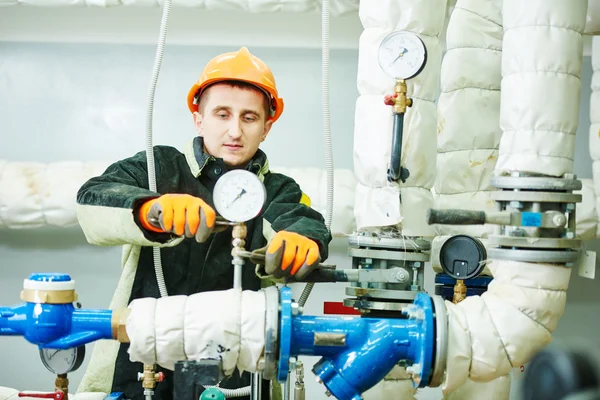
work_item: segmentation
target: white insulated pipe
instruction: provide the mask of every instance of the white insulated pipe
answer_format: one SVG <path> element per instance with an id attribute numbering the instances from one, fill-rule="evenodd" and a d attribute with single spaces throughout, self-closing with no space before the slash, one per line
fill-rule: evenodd
<path id="1" fill-rule="evenodd" d="M 581 83 L 580 79 L 583 49 L 583 32 L 586 24 L 587 0 L 570 1 L 566 0 L 536 0 L 525 2 L 514 0 L 504 0 L 504 52 L 502 60 L 502 75 L 500 123 L 503 131 L 496 168 L 498 173 L 515 171 L 553 176 L 561 176 L 567 173 L 572 173 L 575 148 L 575 138 L 578 122 Z"/>
<path id="2" fill-rule="evenodd" d="M 320 11 L 320 1 L 310 0 L 296 0 L 292 1 L 286 0 L 230 0 L 226 1 L 216 0 L 173 0 L 173 6 L 185 8 L 195 8 L 209 10 L 235 11 L 257 13 L 290 12 L 300 13 L 315 12 Z M 0 7 L 7 6 L 18 6 L 63 7 L 87 7 L 102 8 L 123 6 L 132 7 L 161 7 L 165 0 L 0 0 Z M 333 17 L 354 12 L 358 9 L 357 0 L 337 0 L 332 2 L 331 10 Z"/>
<path id="3" fill-rule="evenodd" d="M 553 0 L 504 0 L 503 7 L 504 38 L 502 64 L 501 122 L 503 131 L 496 173 L 520 171 L 558 176 L 572 172 L 574 151 L 574 135 L 577 129 L 581 65 L 587 1 Z M 458 304 L 446 303 L 449 316 L 449 336 L 447 373 L 443 388 L 445 393 L 453 392 L 470 378 L 476 382 L 486 382 L 508 374 L 512 368 L 525 364 L 541 349 L 548 344 L 564 310 L 571 269 L 562 265 L 496 260 L 490 260 L 488 264 L 494 279 L 482 296 L 469 297 Z"/>
<path id="4" fill-rule="evenodd" d="M 592 37 L 592 64 L 593 72 L 591 85 L 590 110 L 589 150 L 592 161 L 593 180 L 596 198 L 595 208 L 598 217 L 600 220 L 600 202 L 598 199 L 600 195 L 600 37 Z M 600 226 L 596 232 L 596 236 L 600 235 Z"/>
<path id="5" fill-rule="evenodd" d="M 357 82 L 359 97 L 356 104 L 354 142 L 354 162 L 357 185 L 354 211 L 358 231 L 385 227 L 399 228 L 406 236 L 433 236 L 433 228 L 426 224 L 425 212 L 434 205 L 431 191 L 435 177 L 435 164 L 436 148 L 436 107 L 434 103 L 438 95 L 441 48 L 439 37 L 444 25 L 446 6 L 446 0 L 427 0 L 416 2 L 407 0 L 360 1 L 359 14 L 364 30 L 360 37 Z M 418 34 L 427 48 L 427 64 L 419 75 L 407 81 L 408 97 L 413 99 L 413 106 L 408 108 L 404 120 L 404 126 L 401 164 L 411 172 L 407 182 L 388 182 L 387 177 L 391 150 L 393 117 L 391 107 L 384 104 L 384 96 L 393 93 L 395 81 L 384 73 L 378 63 L 378 52 L 380 44 L 387 35 L 396 30 L 407 30 Z"/>
<path id="6" fill-rule="evenodd" d="M 78 225 L 76 209 L 76 193 L 87 180 L 104 172 L 111 162 L 105 161 L 92 162 L 70 161 L 49 163 L 29 162 L 12 162 L 0 159 L 0 229 L 32 229 L 50 226 L 64 228 L 74 227 Z M 333 204 L 333 220 L 331 228 L 334 237 L 344 237 L 352 232 L 355 226 L 353 212 L 356 181 L 352 169 L 335 169 L 335 191 L 337 195 Z M 311 199 L 311 207 L 325 215 L 327 202 L 327 171 L 319 168 L 301 168 L 272 166 L 270 170 L 288 175 L 294 179 Z"/>
<path id="7" fill-rule="evenodd" d="M 458 0 L 450 17 L 446 34 L 446 51 L 442 62 L 440 95 L 438 101 L 437 171 L 435 185 L 435 208 L 495 211 L 495 202 L 490 199 L 491 186 L 490 182 L 498 155 L 498 147 L 502 133 L 499 122 L 502 46 L 502 0 L 480 1 Z M 492 225 L 453 226 L 449 225 L 435 225 L 436 232 L 441 235 L 466 234 L 484 238 L 494 230 Z"/>

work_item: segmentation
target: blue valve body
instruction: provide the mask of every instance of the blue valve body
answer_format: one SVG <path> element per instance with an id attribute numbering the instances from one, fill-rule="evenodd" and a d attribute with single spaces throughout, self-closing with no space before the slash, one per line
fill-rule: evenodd
<path id="1" fill-rule="evenodd" d="M 315 365 L 313 371 L 335 397 L 341 400 L 362 400 L 361 394 L 382 380 L 400 360 L 405 360 L 407 364 L 419 364 L 421 372 L 416 385 L 423 387 L 428 384 L 431 374 L 435 338 L 432 299 L 425 294 L 419 294 L 415 300 L 414 309 L 419 317 L 408 319 L 343 317 L 325 316 L 291 316 L 291 290 L 285 287 L 281 291 L 280 355 L 278 377 L 279 381 L 286 381 L 288 372 L 287 362 L 290 356 L 305 355 L 319 355 L 324 357 Z M 321 335 L 331 339 L 316 340 Z"/>
<path id="2" fill-rule="evenodd" d="M 75 309 L 72 303 L 64 304 L 48 304 L 27 302 L 11 307 L 0 307 L 0 335 L 17 335 L 22 336 L 29 342 L 43 348 L 66 349 L 76 347 L 101 339 L 112 339 L 112 328 L 111 324 L 112 310 L 95 310 Z M 32 280 L 50 282 L 63 282 L 72 279 L 66 274 L 33 274 L 28 278 Z"/>

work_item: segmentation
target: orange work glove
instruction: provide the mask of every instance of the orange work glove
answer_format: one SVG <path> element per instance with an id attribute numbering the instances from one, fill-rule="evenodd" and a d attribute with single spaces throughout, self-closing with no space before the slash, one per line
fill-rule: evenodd
<path id="1" fill-rule="evenodd" d="M 140 222 L 145 229 L 155 232 L 168 232 L 176 234 L 178 236 L 195 237 L 196 241 L 201 243 L 207 240 L 215 226 L 216 214 L 213 208 L 206 203 L 202 199 L 186 194 L 165 194 L 158 198 L 145 202 L 140 209 Z"/>
<path id="2" fill-rule="evenodd" d="M 276 233 L 268 246 L 265 258 L 265 272 L 277 278 L 281 278 L 287 276 L 292 276 L 298 279 L 302 279 L 312 272 L 320 261 L 319 248 L 316 242 L 299 234 L 285 231 L 281 231 Z"/>

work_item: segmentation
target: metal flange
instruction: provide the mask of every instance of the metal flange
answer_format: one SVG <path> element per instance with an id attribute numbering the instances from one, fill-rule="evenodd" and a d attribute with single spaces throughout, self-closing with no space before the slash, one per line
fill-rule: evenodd
<path id="1" fill-rule="evenodd" d="M 277 346 L 278 342 L 279 318 L 279 292 L 276 286 L 272 286 L 264 289 L 266 305 L 265 320 L 265 338 L 264 361 L 264 366 L 262 371 L 263 379 L 272 380 L 276 378 L 277 374 L 277 365 L 278 351 Z"/>
<path id="2" fill-rule="evenodd" d="M 580 254 L 579 251 L 557 250 L 531 250 L 517 249 L 519 250 L 500 248 L 488 248 L 488 257 L 491 259 L 498 259 L 525 262 L 552 263 L 572 263 L 578 260 Z"/>
<path id="3" fill-rule="evenodd" d="M 431 244 L 429 241 L 418 238 L 412 238 L 408 239 L 402 238 L 392 238 L 358 235 L 353 235 L 349 237 L 348 242 L 349 246 L 362 247 L 379 248 L 397 250 L 402 249 L 416 251 L 425 251 L 431 249 Z"/>
<path id="4" fill-rule="evenodd" d="M 350 287 L 346 287 L 345 290 L 346 295 L 360 297 L 365 298 L 369 300 L 374 299 L 384 299 L 405 301 L 412 301 L 415 297 L 418 292 L 414 291 L 397 290 L 377 289 L 368 288 Z"/>
<path id="5" fill-rule="evenodd" d="M 407 251 L 374 250 L 370 249 L 348 248 L 348 255 L 352 257 L 365 258 L 379 259 L 388 260 L 411 261 L 418 261 L 425 262 L 429 261 L 430 256 L 426 253 L 413 252 Z"/>
<path id="6" fill-rule="evenodd" d="M 410 301 L 408 299 L 405 303 L 389 302 L 374 301 L 358 299 L 344 299 L 343 304 L 347 307 L 351 307 L 355 308 L 359 310 L 368 310 L 391 311 L 395 311 L 399 312 L 403 310 Z M 415 296 L 419 292 L 415 292 Z"/>
<path id="7" fill-rule="evenodd" d="M 508 202 L 512 201 L 527 202 L 535 202 L 540 203 L 544 202 L 559 203 L 577 203 L 582 201 L 582 195 L 580 194 L 565 193 L 530 191 L 512 191 L 509 190 L 505 191 L 492 191 L 490 194 L 492 200 L 499 201 L 504 201 Z"/>
<path id="8" fill-rule="evenodd" d="M 493 246 L 516 247 L 521 248 L 544 249 L 566 249 L 581 248 L 581 239 L 548 238 L 528 237 L 514 237 L 495 235 L 490 235 L 488 238 L 488 245 Z"/>
<path id="9" fill-rule="evenodd" d="M 435 348 L 435 358 L 431 378 L 428 387 L 439 387 L 443 382 L 445 374 L 448 348 L 448 318 L 444 299 L 440 296 L 431 296 L 433 304 L 435 324 L 435 333 L 436 337 Z"/>
<path id="10" fill-rule="evenodd" d="M 292 309 L 292 293 L 289 287 L 285 286 L 280 289 L 280 310 L 279 355 L 277 378 L 279 382 L 286 382 L 289 378 L 289 361 L 291 354 L 292 321 L 293 310 Z"/>
<path id="11" fill-rule="evenodd" d="M 496 176 L 491 178 L 491 186 L 501 189 L 543 190 L 556 191 L 569 191 L 580 190 L 582 187 L 582 182 L 577 179 L 564 178 L 546 177 L 523 177 L 501 176 Z"/>

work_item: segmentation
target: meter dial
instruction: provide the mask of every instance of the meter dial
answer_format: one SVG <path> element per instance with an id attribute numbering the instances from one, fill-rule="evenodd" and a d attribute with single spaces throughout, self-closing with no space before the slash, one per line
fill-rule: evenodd
<path id="1" fill-rule="evenodd" d="M 263 184 L 255 174 L 245 170 L 233 170 L 226 173 L 219 178 L 215 186 L 213 194 L 213 199 L 216 209 L 221 216 L 227 220 L 233 222 L 245 222 L 254 218 L 261 212 L 266 200 L 266 190 Z"/>
<path id="2" fill-rule="evenodd" d="M 378 58 L 379 64 L 383 71 L 391 77 L 397 79 L 408 79 L 413 77 L 420 73 L 426 62 L 427 54 L 425 46 L 421 39 L 414 33 L 407 31 L 394 31 L 384 38 L 379 48 Z"/>
<path id="3" fill-rule="evenodd" d="M 62 350 L 45 348 L 40 349 L 40 356 L 45 367 L 51 372 L 57 375 L 64 374 L 77 370 L 82 364 L 85 357 L 85 346 L 81 346 L 79 347 Z"/>

